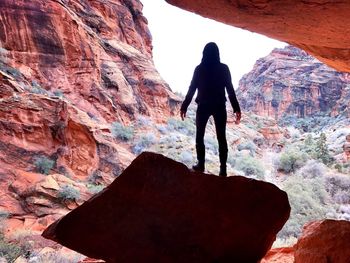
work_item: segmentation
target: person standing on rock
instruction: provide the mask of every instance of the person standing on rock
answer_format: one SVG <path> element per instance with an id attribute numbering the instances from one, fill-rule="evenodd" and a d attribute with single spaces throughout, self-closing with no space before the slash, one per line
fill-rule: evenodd
<path id="1" fill-rule="evenodd" d="M 230 101 L 233 108 L 236 119 L 235 123 L 240 124 L 241 114 L 240 107 L 233 88 L 230 71 L 227 65 L 220 62 L 220 58 L 218 46 L 213 42 L 209 42 L 204 48 L 202 61 L 195 69 L 194 74 L 189 89 L 180 109 L 180 114 L 183 121 L 186 116 L 187 108 L 191 102 L 196 90 L 198 90 L 195 101 L 198 105 L 196 115 L 196 147 L 198 163 L 192 167 L 195 171 L 204 172 L 205 168 L 205 149 L 204 138 L 206 125 L 210 116 L 213 116 L 216 130 L 219 147 L 220 169 L 219 176 L 227 176 L 227 171 L 226 166 L 228 151 L 226 136 L 226 125 L 227 119 L 225 87 Z"/>

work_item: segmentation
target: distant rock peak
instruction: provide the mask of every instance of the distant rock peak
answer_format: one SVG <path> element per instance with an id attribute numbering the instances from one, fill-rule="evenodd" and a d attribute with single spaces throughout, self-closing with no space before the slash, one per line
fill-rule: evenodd
<path id="1" fill-rule="evenodd" d="M 338 72 L 309 55 L 304 51 L 292 46 L 286 46 L 288 47 L 275 49 L 267 56 L 258 60 L 251 71 L 242 77 L 239 83 L 239 87 L 237 91 L 238 97 L 243 109 L 260 115 L 272 117 L 281 122 L 289 118 L 307 118 L 317 116 L 342 117 L 346 118 L 350 116 L 350 110 L 347 102 L 350 96 L 350 82 L 349 73 Z"/>

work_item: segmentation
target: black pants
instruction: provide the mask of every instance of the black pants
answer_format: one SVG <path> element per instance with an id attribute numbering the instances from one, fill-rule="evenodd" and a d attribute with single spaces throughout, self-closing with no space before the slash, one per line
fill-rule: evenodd
<path id="1" fill-rule="evenodd" d="M 206 125 L 210 116 L 213 116 L 215 124 L 216 131 L 219 148 L 219 153 L 220 163 L 222 167 L 226 167 L 226 163 L 227 159 L 228 149 L 226 137 L 226 128 L 227 116 L 226 107 L 225 103 L 217 105 L 199 104 L 197 109 L 196 118 L 196 147 L 198 163 L 204 165 L 205 161 L 205 149 L 204 138 Z"/>

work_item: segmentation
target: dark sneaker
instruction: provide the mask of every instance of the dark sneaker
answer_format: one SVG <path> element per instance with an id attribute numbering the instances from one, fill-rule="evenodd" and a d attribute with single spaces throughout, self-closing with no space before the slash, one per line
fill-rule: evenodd
<path id="1" fill-rule="evenodd" d="M 198 164 L 194 165 L 192 167 L 194 171 L 200 172 L 204 172 L 205 168 L 204 169 L 204 165 Z"/>

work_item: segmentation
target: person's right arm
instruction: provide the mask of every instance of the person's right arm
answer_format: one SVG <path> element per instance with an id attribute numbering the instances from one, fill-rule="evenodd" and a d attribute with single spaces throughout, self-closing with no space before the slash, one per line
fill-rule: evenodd
<path id="1" fill-rule="evenodd" d="M 184 119 L 186 116 L 187 109 L 192 100 L 193 97 L 197 88 L 198 80 L 198 67 L 197 67 L 194 72 L 194 74 L 190 85 L 184 101 L 183 102 L 180 109 L 181 118 Z"/>

